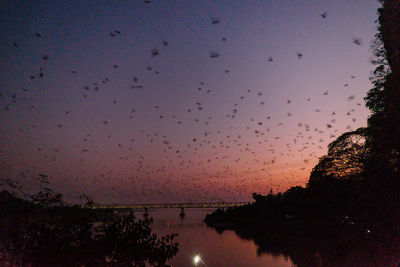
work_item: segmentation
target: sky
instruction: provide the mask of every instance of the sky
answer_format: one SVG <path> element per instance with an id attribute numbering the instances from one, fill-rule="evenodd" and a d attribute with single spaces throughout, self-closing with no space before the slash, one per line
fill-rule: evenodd
<path id="1" fill-rule="evenodd" d="M 62 193 L 67 201 L 74 202 L 83 194 L 90 195 L 98 203 L 151 203 L 186 202 L 249 201 L 252 193 L 283 192 L 292 186 L 305 186 L 312 168 L 327 151 L 327 145 L 342 133 L 366 126 L 369 113 L 363 99 L 372 86 L 368 78 L 372 70 L 370 46 L 375 34 L 378 3 L 374 0 L 332 0 L 184 1 L 149 0 L 144 1 L 0 1 L 0 119 L 0 176 L 21 181 L 25 191 L 32 192 L 38 189 L 38 174 L 47 174 L 52 189 Z"/>

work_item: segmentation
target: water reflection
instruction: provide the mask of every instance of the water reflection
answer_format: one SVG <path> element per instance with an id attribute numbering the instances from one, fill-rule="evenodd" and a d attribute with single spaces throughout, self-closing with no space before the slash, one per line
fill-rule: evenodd
<path id="1" fill-rule="evenodd" d="M 213 209 L 185 209 L 185 216 L 183 221 L 180 216 L 180 209 L 166 209 L 162 210 L 149 210 L 149 214 L 153 219 L 152 229 L 158 234 L 166 234 L 172 232 L 178 233 L 177 240 L 180 246 L 178 253 L 174 258 L 168 261 L 173 267 L 188 266 L 193 266 L 193 260 L 196 254 L 200 255 L 206 266 L 213 267 L 227 266 L 250 267 L 257 267 L 261 266 L 272 267 L 290 267 L 295 266 L 292 262 L 289 257 L 281 254 L 272 254 L 266 253 L 258 254 L 256 244 L 251 240 L 247 240 L 239 236 L 232 231 L 224 231 L 221 233 L 216 232 L 214 228 L 208 227 L 202 222 L 207 213 L 213 212 Z"/>
<path id="2" fill-rule="evenodd" d="M 257 267 L 261 266 L 270 267 L 309 267 L 325 266 L 329 267 L 338 266 L 342 267 L 365 266 L 399 266 L 400 252 L 400 226 L 394 222 L 372 227 L 366 231 L 358 230 L 357 224 L 349 224 L 345 227 L 335 227 L 331 225 L 323 225 L 319 224 L 304 226 L 288 226 L 265 224 L 247 228 L 237 228 L 233 230 L 208 227 L 202 222 L 206 214 L 211 213 L 211 209 L 184 209 L 185 216 L 181 217 L 182 209 L 148 209 L 145 216 L 145 210 L 127 210 L 117 212 L 121 214 L 133 213 L 139 217 L 149 216 L 154 219 L 150 226 L 156 234 L 163 235 L 173 233 L 179 234 L 176 240 L 179 244 L 179 252 L 167 262 L 175 267 L 186 266 L 194 266 L 193 259 L 197 252 L 208 267 L 217 266 Z"/>
<path id="3" fill-rule="evenodd" d="M 256 246 L 257 256 L 271 255 L 274 257 L 282 256 L 287 259 L 290 259 L 295 266 L 304 266 L 317 267 L 322 266 L 333 267 L 340 266 L 344 267 L 365 266 L 387 266 L 400 267 L 400 253 L 399 249 L 400 241 L 400 232 L 397 224 L 376 226 L 374 230 L 362 231 L 358 231 L 357 225 L 351 225 L 345 228 L 339 227 L 315 225 L 290 227 L 292 226 L 266 225 L 247 228 L 236 228 L 235 232 L 238 237 L 244 240 L 250 240 L 254 242 Z M 225 230 L 218 228 L 213 228 L 221 235 L 225 233 Z"/>
<path id="4" fill-rule="evenodd" d="M 184 209 L 182 206 L 181 211 L 179 215 L 182 220 L 184 219 L 186 214 L 185 215 Z"/>

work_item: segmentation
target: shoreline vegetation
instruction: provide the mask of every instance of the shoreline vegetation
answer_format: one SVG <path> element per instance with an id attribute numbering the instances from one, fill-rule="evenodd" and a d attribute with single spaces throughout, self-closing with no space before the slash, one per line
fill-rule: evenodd
<path id="1" fill-rule="evenodd" d="M 47 176 L 42 174 L 39 178 L 41 190 L 33 195 L 24 193 L 18 184 L 9 179 L 3 181 L 3 186 L 8 186 L 9 190 L 0 191 L 0 260 L 1 266 L 70 266 L 152 266 L 167 267 L 166 261 L 178 253 L 178 243 L 173 240 L 178 235 L 173 233 L 159 237 L 153 233 L 151 227 L 151 218 L 138 219 L 132 214 L 115 214 L 116 209 L 93 209 L 94 202 L 88 196 L 82 196 L 84 203 L 80 205 L 69 205 L 62 200 L 62 195 L 56 193 L 49 187 Z"/>
<path id="2" fill-rule="evenodd" d="M 374 86 L 365 97 L 366 105 L 371 111 L 367 127 L 344 133 L 328 145 L 328 154 L 322 157 L 312 171 L 305 187 L 295 186 L 283 193 L 274 194 L 271 190 L 267 195 L 255 194 L 251 195 L 256 202 L 243 206 L 218 210 L 206 216 L 205 221 L 207 225 L 221 232 L 225 230 L 233 230 L 241 237 L 254 240 L 258 247 L 258 253 L 275 251 L 289 256 L 299 266 L 400 266 L 400 254 L 396 249 L 400 244 L 400 58 L 400 0 L 380 0 L 381 6 L 378 10 L 378 30 L 375 41 L 371 47 L 373 54 L 371 62 L 377 66 L 371 74 L 370 79 Z"/>

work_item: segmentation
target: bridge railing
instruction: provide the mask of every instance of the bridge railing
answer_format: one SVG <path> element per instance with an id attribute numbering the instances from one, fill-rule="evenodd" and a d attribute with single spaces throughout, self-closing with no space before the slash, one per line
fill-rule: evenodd
<path id="1" fill-rule="evenodd" d="M 126 209 L 142 209 L 146 208 L 150 209 L 163 208 L 215 208 L 230 207 L 247 205 L 248 204 L 252 202 L 217 202 L 209 203 L 205 202 L 203 203 L 162 203 L 140 204 L 106 204 L 102 205 L 102 204 L 95 205 L 94 209 L 95 208 L 103 208 Z"/>

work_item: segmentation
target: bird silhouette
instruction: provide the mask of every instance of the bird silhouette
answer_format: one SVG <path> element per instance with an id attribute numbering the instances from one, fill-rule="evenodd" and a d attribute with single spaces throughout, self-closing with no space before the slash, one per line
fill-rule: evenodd
<path id="1" fill-rule="evenodd" d="M 220 23 L 220 20 L 216 17 L 211 17 L 211 24 L 216 24 Z"/>
<path id="2" fill-rule="evenodd" d="M 218 52 L 214 51 L 210 51 L 210 57 L 213 58 L 218 58 L 220 56 Z"/>
<path id="3" fill-rule="evenodd" d="M 359 46 L 362 45 L 362 40 L 359 38 L 353 37 L 353 43 Z"/>
<path id="4" fill-rule="evenodd" d="M 303 56 L 303 54 L 299 52 L 297 52 L 297 59 L 300 60 Z"/>
<path id="5" fill-rule="evenodd" d="M 352 95 L 348 97 L 348 101 L 351 101 L 355 99 L 355 95 Z"/>
<path id="6" fill-rule="evenodd" d="M 151 50 L 151 56 L 154 57 L 159 55 L 159 50 L 156 48 L 155 48 Z"/>

